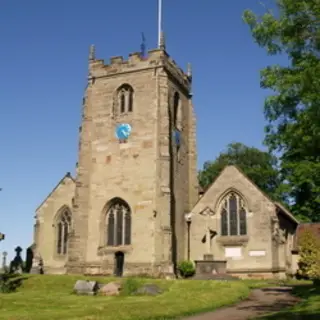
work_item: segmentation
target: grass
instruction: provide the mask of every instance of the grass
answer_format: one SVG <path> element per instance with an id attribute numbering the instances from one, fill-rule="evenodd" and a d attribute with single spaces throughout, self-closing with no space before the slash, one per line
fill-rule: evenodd
<path id="1" fill-rule="evenodd" d="M 257 318 L 260 320 L 316 320 L 320 319 L 320 287 L 316 287 L 311 284 L 293 284 L 293 293 L 302 299 L 301 303 L 298 304 L 292 308 L 276 313 L 266 316 Z"/>
<path id="2" fill-rule="evenodd" d="M 11 320 L 100 320 L 116 319 L 121 320 L 156 320 L 173 319 L 183 315 L 189 315 L 215 309 L 222 306 L 232 304 L 247 297 L 251 289 L 264 284 L 253 281 L 234 281 L 230 282 L 220 281 L 176 280 L 135 279 L 135 282 L 156 284 L 165 292 L 155 297 L 147 296 L 120 296 L 116 297 L 90 296 L 77 296 L 71 292 L 77 279 L 88 279 L 106 283 L 116 280 L 111 278 L 100 278 L 63 275 L 30 275 L 24 280 L 22 285 L 17 292 L 6 294 L 0 294 L 0 319 Z"/>

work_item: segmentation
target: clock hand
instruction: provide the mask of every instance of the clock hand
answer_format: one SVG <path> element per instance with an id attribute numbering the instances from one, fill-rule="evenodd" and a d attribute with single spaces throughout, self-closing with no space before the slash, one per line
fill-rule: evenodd
<path id="1" fill-rule="evenodd" d="M 121 130 L 121 132 L 123 135 L 123 136 L 127 137 L 127 135 L 126 130 Z"/>

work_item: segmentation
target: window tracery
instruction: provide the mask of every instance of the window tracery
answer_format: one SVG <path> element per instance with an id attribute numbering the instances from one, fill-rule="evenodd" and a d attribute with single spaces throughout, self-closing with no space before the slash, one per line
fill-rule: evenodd
<path id="1" fill-rule="evenodd" d="M 65 209 L 60 215 L 57 221 L 57 241 L 56 246 L 57 244 L 56 250 L 57 254 L 61 255 L 65 255 L 67 254 L 68 246 L 68 239 L 69 233 L 71 229 L 71 214 L 69 210 Z"/>
<path id="2" fill-rule="evenodd" d="M 118 112 L 116 113 L 122 114 L 130 112 L 133 112 L 133 101 L 134 101 L 133 97 L 134 93 L 133 89 L 130 85 L 126 84 L 120 86 L 117 91 L 117 106 Z"/>
<path id="3" fill-rule="evenodd" d="M 178 92 L 175 92 L 173 99 L 173 125 L 175 129 L 181 131 L 182 119 L 181 100 L 180 96 Z"/>
<path id="4" fill-rule="evenodd" d="M 221 206 L 220 212 L 221 216 L 221 236 L 239 236 L 247 234 L 247 222 L 246 211 L 243 199 L 239 195 L 234 192 L 230 192 L 230 193 L 226 195 L 222 201 Z"/>
<path id="5" fill-rule="evenodd" d="M 115 199 L 110 206 L 106 216 L 107 232 L 107 246 L 111 246 L 130 245 L 131 243 L 131 211 L 129 206 L 126 202 L 121 199 Z"/>

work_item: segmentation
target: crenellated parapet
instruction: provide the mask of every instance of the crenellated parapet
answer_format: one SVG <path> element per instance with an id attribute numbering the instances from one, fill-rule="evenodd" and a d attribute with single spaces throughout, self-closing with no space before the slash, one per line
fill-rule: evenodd
<path id="1" fill-rule="evenodd" d="M 91 46 L 89 61 L 89 80 L 96 80 L 100 78 L 116 76 L 123 74 L 161 67 L 165 69 L 169 75 L 179 82 L 185 89 L 189 91 L 191 86 L 191 77 L 181 69 L 171 57 L 162 49 L 156 49 L 148 51 L 148 55 L 144 56 L 139 52 L 131 53 L 127 59 L 121 56 L 111 57 L 107 65 L 103 59 L 95 59 L 95 52 Z"/>

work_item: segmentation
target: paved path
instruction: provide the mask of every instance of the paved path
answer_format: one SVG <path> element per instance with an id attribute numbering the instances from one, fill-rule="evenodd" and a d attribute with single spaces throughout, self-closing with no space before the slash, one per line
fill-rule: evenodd
<path id="1" fill-rule="evenodd" d="M 216 311 L 211 312 L 195 316 L 184 318 L 181 320 L 247 320 L 259 316 L 263 314 L 280 311 L 284 308 L 292 306 L 299 301 L 296 297 L 292 296 L 291 293 L 292 288 L 284 287 L 272 287 L 274 288 L 259 289 L 253 290 L 251 294 L 248 299 L 233 306 L 216 310 Z"/>

